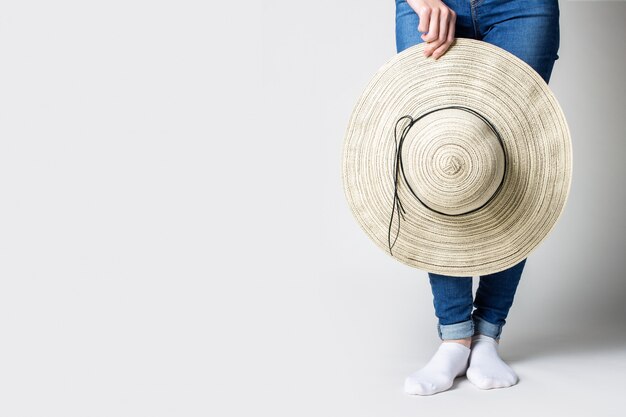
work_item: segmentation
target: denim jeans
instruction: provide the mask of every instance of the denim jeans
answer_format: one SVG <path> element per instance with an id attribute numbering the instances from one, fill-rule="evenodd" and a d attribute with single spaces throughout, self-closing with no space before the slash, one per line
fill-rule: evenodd
<path id="1" fill-rule="evenodd" d="M 495 45 L 513 54 L 527 63 L 548 83 L 558 54 L 560 39 L 559 17 L 560 13 L 558 0 L 443 0 L 444 4 L 456 12 L 455 37 L 478 39 Z M 481 276 L 475 299 L 472 293 L 472 277 L 455 277 L 432 273 L 428 273 L 434 299 L 435 312 L 438 319 L 437 328 L 441 340 L 466 338 L 479 333 L 499 340 L 510 309 L 527 259 L 523 259 L 518 264 L 497 273 Z M 396 44 L 398 53 L 409 47 L 422 42 L 421 34 L 418 30 L 419 17 L 405 0 L 396 0 Z"/>
<path id="2" fill-rule="evenodd" d="M 558 0 L 443 0 L 444 4 L 456 12 L 457 16 L 454 37 L 478 39 L 495 45 L 513 54 L 527 63 L 548 83 L 555 62 L 558 58 L 558 52 L 560 41 L 560 33 L 559 20 L 560 12 Z M 419 17 L 405 0 L 396 0 L 396 44 L 398 52 L 423 41 L 418 30 Z"/>

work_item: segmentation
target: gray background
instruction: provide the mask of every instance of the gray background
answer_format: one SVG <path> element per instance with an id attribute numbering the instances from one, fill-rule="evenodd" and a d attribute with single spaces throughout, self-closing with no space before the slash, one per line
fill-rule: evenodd
<path id="1" fill-rule="evenodd" d="M 616 416 L 626 368 L 625 223 L 623 215 L 626 148 L 623 129 L 626 112 L 625 2 L 561 2 L 561 46 L 550 84 L 568 119 L 574 146 L 574 173 L 569 203 L 553 232 L 530 256 L 502 337 L 501 354 L 520 375 L 520 384 L 505 390 L 480 391 L 461 377 L 450 391 L 431 397 L 408 397 L 401 392 L 404 377 L 424 364 L 439 344 L 427 274 L 394 261 L 367 239 L 347 207 L 340 180 L 342 138 L 354 103 L 375 71 L 395 53 L 393 1 L 225 2 L 117 0 L 105 2 L 6 1 L 0 5 L 0 412 L 7 416 L 313 415 L 406 416 L 427 412 L 482 415 L 486 407 L 510 415 L 580 412 Z"/>

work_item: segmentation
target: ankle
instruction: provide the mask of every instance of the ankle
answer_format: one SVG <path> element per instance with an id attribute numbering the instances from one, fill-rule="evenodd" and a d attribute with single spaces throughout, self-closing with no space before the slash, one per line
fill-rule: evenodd
<path id="1" fill-rule="evenodd" d="M 472 340 L 471 336 L 466 338 L 460 339 L 447 339 L 442 341 L 442 343 L 459 343 L 463 345 L 468 348 L 472 347 L 471 346 Z"/>

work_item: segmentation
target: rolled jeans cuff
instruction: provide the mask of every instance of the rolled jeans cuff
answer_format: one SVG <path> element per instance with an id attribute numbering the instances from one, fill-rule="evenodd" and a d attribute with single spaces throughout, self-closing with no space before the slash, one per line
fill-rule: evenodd
<path id="1" fill-rule="evenodd" d="M 458 339 L 462 339 L 467 338 L 473 336 L 474 332 L 474 322 L 472 319 L 463 322 L 446 325 L 437 324 L 438 333 L 441 340 Z"/>
<path id="2" fill-rule="evenodd" d="M 477 316 L 473 316 L 474 326 L 476 334 L 483 334 L 493 338 L 496 340 L 499 340 L 501 335 L 503 325 L 497 325 L 489 322 Z"/>

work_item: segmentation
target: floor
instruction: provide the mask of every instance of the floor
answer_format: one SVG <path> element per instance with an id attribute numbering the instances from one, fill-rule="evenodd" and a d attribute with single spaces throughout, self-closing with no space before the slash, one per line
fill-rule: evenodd
<path id="1" fill-rule="evenodd" d="M 505 389 L 480 390 L 464 377 L 458 377 L 450 390 L 430 396 L 408 396 L 402 390 L 404 377 L 421 366 L 432 352 L 431 342 L 410 361 L 392 357 L 377 357 L 366 349 L 348 356 L 344 351 L 332 357 L 327 350 L 322 352 L 323 362 L 315 358 L 286 358 L 287 361 L 301 362 L 300 371 L 295 363 L 293 369 L 282 374 L 291 381 L 268 376 L 267 381 L 277 389 L 267 388 L 267 402 L 278 415 L 319 416 L 402 416 L 447 415 L 460 412 L 464 416 L 483 416 L 488 409 L 509 416 L 560 416 L 564 415 L 616 417 L 624 415 L 623 397 L 626 386 L 626 334 L 621 331 L 611 334 L 609 330 L 596 328 L 580 334 L 569 332 L 549 338 L 545 337 L 516 339 L 511 335 L 500 348 L 501 355 L 518 374 L 521 379 L 517 385 Z M 253 403 L 241 406 L 246 410 L 253 411 Z"/>

